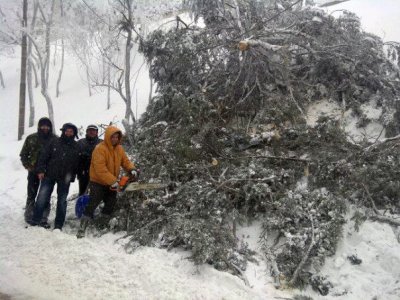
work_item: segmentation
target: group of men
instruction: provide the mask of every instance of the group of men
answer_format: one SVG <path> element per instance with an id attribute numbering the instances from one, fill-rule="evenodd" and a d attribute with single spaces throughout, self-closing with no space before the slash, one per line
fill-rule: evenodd
<path id="1" fill-rule="evenodd" d="M 50 210 L 50 201 L 55 185 L 57 185 L 57 204 L 54 228 L 61 230 L 65 221 L 67 206 L 67 198 L 71 182 L 77 177 L 79 181 L 79 195 L 89 194 L 89 202 L 84 211 L 81 221 L 81 225 L 77 237 L 83 237 L 88 223 L 93 219 L 95 209 L 103 200 L 105 204 L 101 214 L 109 219 L 113 211 L 116 201 L 118 182 L 121 167 L 133 177 L 138 177 L 138 171 L 135 166 L 128 158 L 121 144 L 122 133 L 117 127 L 109 126 L 105 129 L 104 141 L 98 137 L 98 127 L 94 125 L 89 125 L 86 130 L 86 136 L 78 141 L 78 129 L 73 123 L 67 123 L 62 126 L 60 138 L 53 133 L 53 126 L 51 120 L 47 117 L 39 119 L 37 132 L 27 136 L 20 154 L 21 161 L 28 173 L 27 198 L 24 217 L 26 222 L 31 225 L 49 228 L 48 217 Z"/>

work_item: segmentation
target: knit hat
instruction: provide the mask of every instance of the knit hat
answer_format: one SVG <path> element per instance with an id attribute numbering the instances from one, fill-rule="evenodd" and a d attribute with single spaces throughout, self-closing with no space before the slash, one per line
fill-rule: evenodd
<path id="1" fill-rule="evenodd" d="M 39 128 L 44 125 L 46 125 L 51 128 L 52 128 L 52 123 L 50 119 L 46 117 L 42 117 L 38 122 L 38 128 Z"/>

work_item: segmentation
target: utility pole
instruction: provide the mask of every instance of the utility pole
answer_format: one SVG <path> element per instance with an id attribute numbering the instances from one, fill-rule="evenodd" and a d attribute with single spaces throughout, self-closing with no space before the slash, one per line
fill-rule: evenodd
<path id="1" fill-rule="evenodd" d="M 26 87 L 26 78 L 27 56 L 27 11 L 28 5 L 27 0 L 23 0 L 23 9 L 22 32 L 21 55 L 21 69 L 20 84 L 19 105 L 19 109 L 18 132 L 18 140 L 22 140 L 21 139 L 24 133 L 25 119 L 25 109 Z"/>

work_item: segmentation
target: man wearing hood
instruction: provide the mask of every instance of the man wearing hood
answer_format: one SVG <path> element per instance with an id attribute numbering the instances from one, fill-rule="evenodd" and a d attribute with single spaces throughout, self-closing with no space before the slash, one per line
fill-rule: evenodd
<path id="1" fill-rule="evenodd" d="M 86 193 L 87 188 L 89 181 L 89 172 L 91 160 L 92 153 L 96 145 L 100 143 L 103 140 L 98 138 L 98 127 L 95 125 L 88 125 L 86 131 L 86 136 L 78 141 L 79 149 L 80 147 L 81 156 L 78 174 L 77 175 L 79 182 L 79 196 L 80 196 Z"/>
<path id="2" fill-rule="evenodd" d="M 40 155 L 37 167 L 38 178 L 41 180 L 41 183 L 35 205 L 33 217 L 30 224 L 34 226 L 40 224 L 41 216 L 46 206 L 50 204 L 51 195 L 56 183 L 57 185 L 57 204 L 54 228 L 61 230 L 64 224 L 67 206 L 67 199 L 70 183 L 74 181 L 77 173 L 80 157 L 80 153 L 78 145 L 74 138 L 78 138 L 77 131 L 77 127 L 71 123 L 65 123 L 61 129 L 62 133 L 60 138 L 57 138 L 51 141 Z"/>
<path id="3" fill-rule="evenodd" d="M 39 187 L 40 181 L 37 176 L 37 164 L 39 155 L 42 149 L 43 149 L 56 137 L 53 133 L 51 120 L 46 117 L 42 117 L 38 123 L 37 132 L 32 134 L 27 137 L 20 153 L 21 161 L 24 167 L 28 172 L 27 198 L 26 203 L 24 217 L 26 222 L 30 221 L 32 218 L 35 200 Z M 51 206 L 45 208 L 41 221 L 43 226 L 47 226 L 47 220 Z"/>
<path id="4" fill-rule="evenodd" d="M 136 178 L 138 174 L 134 164 L 130 162 L 121 144 L 122 132 L 116 127 L 110 126 L 106 128 L 104 140 L 99 144 L 95 148 L 92 155 L 92 159 L 90 167 L 89 202 L 85 209 L 81 220 L 81 224 L 77 236 L 79 238 L 83 238 L 89 221 L 93 219 L 94 212 L 101 201 L 104 201 L 104 207 L 101 214 L 108 220 L 113 212 L 116 201 L 118 184 L 118 179 L 121 167 Z"/>

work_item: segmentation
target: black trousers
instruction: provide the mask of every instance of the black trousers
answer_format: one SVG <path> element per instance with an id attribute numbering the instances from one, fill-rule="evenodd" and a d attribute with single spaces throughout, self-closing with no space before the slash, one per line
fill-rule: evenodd
<path id="1" fill-rule="evenodd" d="M 85 216 L 93 218 L 94 213 L 99 204 L 104 200 L 104 206 L 102 212 L 102 214 L 108 215 L 112 214 L 116 203 L 117 197 L 117 192 L 110 190 L 110 186 L 103 185 L 93 182 L 89 182 L 89 197 L 90 199 L 88 204 L 85 209 L 84 214 Z"/>
<path id="2" fill-rule="evenodd" d="M 84 195 L 88 186 L 89 182 L 89 175 L 80 175 L 79 180 L 78 178 L 79 184 L 79 196 Z"/>
<path id="3" fill-rule="evenodd" d="M 29 171 L 28 173 L 27 182 L 28 180 L 27 189 L 27 197 L 24 216 L 26 222 L 30 221 L 32 218 L 34 209 L 35 201 L 38 191 L 40 183 L 36 173 L 34 172 Z M 48 216 L 50 212 L 50 202 L 45 208 L 43 214 L 41 222 L 47 222 Z"/>

